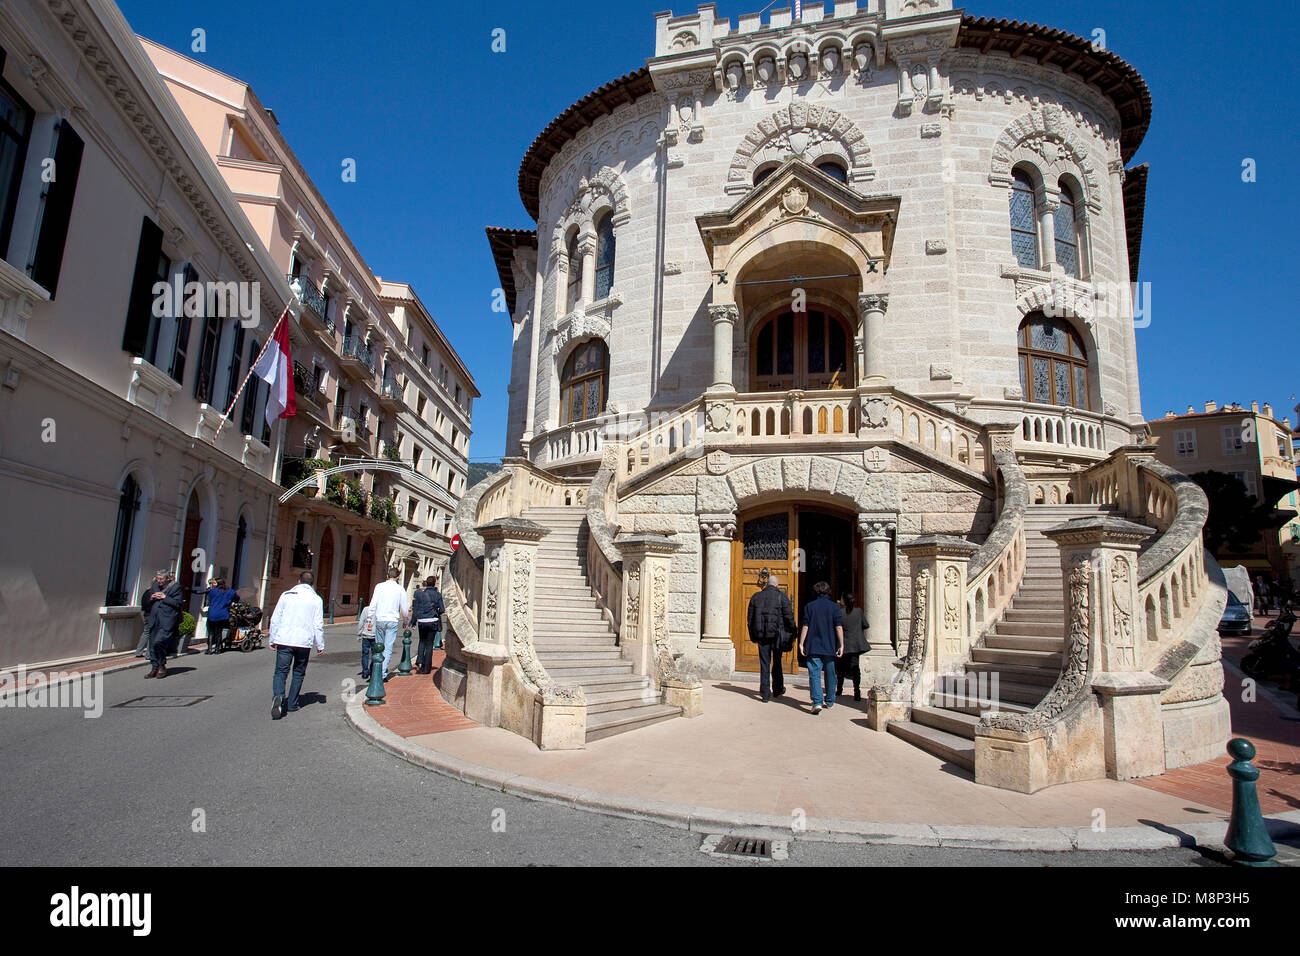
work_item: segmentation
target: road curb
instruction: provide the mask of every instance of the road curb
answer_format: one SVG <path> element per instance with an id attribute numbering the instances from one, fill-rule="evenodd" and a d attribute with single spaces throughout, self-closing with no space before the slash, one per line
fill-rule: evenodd
<path id="1" fill-rule="evenodd" d="M 698 833 L 739 832 L 757 836 L 825 842 L 1020 851 L 1100 851 L 1168 849 L 1191 846 L 1214 847 L 1221 844 L 1226 824 L 1224 820 L 1194 822 L 1177 828 L 1127 827 L 1096 831 L 1088 827 L 1003 827 L 869 822 L 810 817 L 797 823 L 793 817 L 671 803 L 581 789 L 492 768 L 417 746 L 379 724 L 365 709 L 364 695 L 359 693 L 346 703 L 345 718 L 359 735 L 381 749 L 412 764 L 454 779 L 523 798 L 620 818 L 644 821 Z M 1274 837 L 1300 832 L 1300 810 L 1268 818 Z"/>

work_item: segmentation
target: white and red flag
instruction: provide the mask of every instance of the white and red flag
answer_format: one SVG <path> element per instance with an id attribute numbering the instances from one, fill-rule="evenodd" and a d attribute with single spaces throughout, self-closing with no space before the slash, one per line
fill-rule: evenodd
<path id="1" fill-rule="evenodd" d="M 289 345 L 289 325 L 282 319 L 278 324 L 272 340 L 254 367 L 254 373 L 268 385 L 269 390 L 265 412 L 267 424 L 273 425 L 277 419 L 292 417 L 296 414 L 296 402 Z"/>

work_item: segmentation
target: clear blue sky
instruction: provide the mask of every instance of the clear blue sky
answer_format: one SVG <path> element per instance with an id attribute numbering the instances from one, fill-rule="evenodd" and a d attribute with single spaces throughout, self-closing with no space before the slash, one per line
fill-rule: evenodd
<path id="1" fill-rule="evenodd" d="M 487 225 L 533 228 L 518 196 L 516 175 L 523 152 L 549 121 L 588 91 L 639 66 L 653 53 L 654 15 L 666 1 L 458 4 L 405 0 L 358 5 L 340 0 L 269 4 L 262 0 L 118 0 L 135 31 L 248 82 L 278 117 L 284 134 L 372 269 L 384 277 L 412 282 L 472 371 L 483 397 L 474 406 L 473 459 L 503 454 L 511 335 L 507 316 L 490 311 L 492 291 L 499 285 L 483 229 Z M 1271 402 L 1279 416 L 1292 414 L 1299 321 L 1296 301 L 1298 198 L 1295 175 L 1300 133 L 1287 99 L 1297 67 L 1291 3 L 1265 2 L 1213 10 L 1211 5 L 1133 0 L 993 0 L 966 5 L 968 14 L 1033 21 L 1088 37 L 1103 28 L 1108 48 L 1134 65 L 1150 85 L 1154 106 L 1152 126 L 1134 161 L 1151 164 L 1140 279 L 1151 283 L 1151 326 L 1137 331 L 1144 412 L 1149 418 L 1206 401 Z M 718 10 L 732 18 L 764 7 L 760 0 L 724 0 Z M 190 54 L 191 30 L 206 29 L 207 53 Z M 357 159 L 357 183 L 340 181 L 344 157 Z M 1257 182 L 1242 183 L 1242 161 L 1249 156 L 1257 163 Z M 491 33 L 506 30 L 506 53 L 491 52 Z"/>

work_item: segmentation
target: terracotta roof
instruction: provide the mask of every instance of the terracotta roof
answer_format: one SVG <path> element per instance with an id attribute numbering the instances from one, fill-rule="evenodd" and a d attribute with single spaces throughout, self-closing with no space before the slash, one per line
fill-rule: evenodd
<path id="1" fill-rule="evenodd" d="M 537 230 L 524 230 L 499 227 L 487 227 L 485 231 L 493 254 L 499 278 L 505 293 L 510 316 L 515 312 L 516 292 L 511 266 L 514 250 L 520 247 L 537 248 Z"/>
<path id="2" fill-rule="evenodd" d="M 605 84 L 587 95 L 571 106 L 550 123 L 533 142 L 525 154 L 519 170 L 518 182 L 521 198 L 528 213 L 535 221 L 539 214 L 539 188 L 541 175 L 549 162 L 565 144 L 601 117 L 610 114 L 616 107 L 633 102 L 654 90 L 648 67 L 644 67 Z"/>
<path id="3" fill-rule="evenodd" d="M 1020 21 L 964 16 L 959 33 L 957 46 L 979 50 L 982 54 L 1000 50 L 1014 57 L 1028 56 L 1042 64 L 1056 65 L 1067 75 L 1072 75 L 1098 88 L 1110 98 L 1118 110 L 1122 125 L 1120 139 L 1122 156 L 1125 162 L 1131 160 L 1145 136 L 1150 123 L 1152 104 L 1148 87 L 1137 71 L 1123 59 L 1106 50 L 1096 50 L 1089 40 L 1063 31 Z"/>
<path id="4" fill-rule="evenodd" d="M 1130 282 L 1137 282 L 1140 256 L 1149 168 L 1148 164 L 1142 164 L 1126 170 L 1122 189 L 1123 195 L 1126 231 L 1129 256 Z"/>

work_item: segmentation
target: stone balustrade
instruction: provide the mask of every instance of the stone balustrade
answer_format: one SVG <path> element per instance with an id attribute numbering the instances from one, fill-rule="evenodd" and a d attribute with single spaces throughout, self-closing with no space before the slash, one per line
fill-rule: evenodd
<path id="1" fill-rule="evenodd" d="M 1022 415 L 1021 426 L 1015 445 L 1027 452 L 1047 448 L 1068 450 L 1070 454 L 1101 458 L 1106 457 L 1106 432 L 1103 415 L 1079 409 L 1062 407 L 1058 411 L 1046 406 L 1026 405 Z"/>
<path id="2" fill-rule="evenodd" d="M 1028 484 L 1012 450 L 1001 450 L 993 453 L 1003 504 L 997 522 L 988 537 L 971 559 L 967 572 L 966 606 L 973 640 L 978 640 L 988 628 L 997 622 L 1010 603 L 1023 578 L 1027 555 L 1024 527 L 1024 519 L 1028 504 Z M 1010 426 L 989 426 L 1005 434 Z"/>
<path id="3" fill-rule="evenodd" d="M 986 452 L 979 425 L 944 409 L 889 389 L 881 391 L 864 400 L 863 407 L 867 426 L 875 426 L 886 415 L 889 431 L 894 437 L 968 469 L 981 472 L 985 470 Z"/>
<path id="4" fill-rule="evenodd" d="M 617 633 L 622 627 L 623 600 L 622 591 L 623 573 L 621 556 L 613 541 L 619 530 L 617 522 L 617 476 L 619 455 L 612 446 L 608 450 L 601 467 L 593 478 L 586 500 L 588 529 L 587 548 L 587 568 L 589 582 L 600 606 Z"/>
<path id="5" fill-rule="evenodd" d="M 704 404 L 702 400 L 696 400 L 666 415 L 660 416 L 642 433 L 629 436 L 623 439 L 619 457 L 620 467 L 620 480 L 628 480 L 681 453 L 700 449 L 704 442 Z"/>

